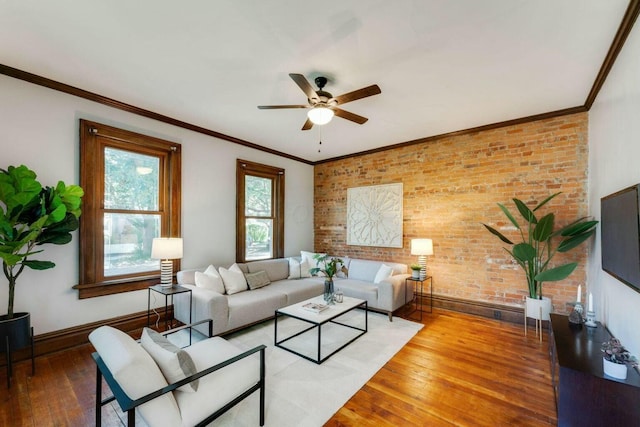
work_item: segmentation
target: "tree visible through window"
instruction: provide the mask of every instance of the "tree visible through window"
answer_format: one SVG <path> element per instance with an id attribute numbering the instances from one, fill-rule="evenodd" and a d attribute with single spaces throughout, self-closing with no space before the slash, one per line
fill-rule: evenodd
<path id="1" fill-rule="evenodd" d="M 151 259 L 151 246 L 154 237 L 174 237 L 180 235 L 180 144 L 173 143 L 91 122 L 81 120 L 81 184 L 85 191 L 80 231 L 80 284 L 76 286 L 82 298 L 145 288 L 159 281 L 159 260 Z M 174 272 L 179 266 L 179 260 L 175 260 Z"/>
<path id="2" fill-rule="evenodd" d="M 284 250 L 284 170 L 260 164 L 239 160 L 237 160 L 237 189 L 238 195 L 237 218 L 237 240 L 236 257 L 239 262 L 282 257 Z"/>
<path id="3" fill-rule="evenodd" d="M 106 147 L 104 151 L 105 170 L 104 179 L 104 277 L 111 277 L 158 270 L 158 261 L 151 258 L 151 245 L 154 237 L 161 237 L 161 221 L 159 201 L 160 197 L 160 157 Z"/>

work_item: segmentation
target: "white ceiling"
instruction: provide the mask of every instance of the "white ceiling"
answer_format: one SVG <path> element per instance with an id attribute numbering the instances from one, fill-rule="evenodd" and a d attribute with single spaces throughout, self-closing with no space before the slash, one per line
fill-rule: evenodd
<path id="1" fill-rule="evenodd" d="M 108 0 L 0 0 L 0 63 L 309 161 L 316 161 L 479 126 L 584 105 L 628 5 L 628 0 L 330 0 L 312 2 L 299 0 Z M 330 78 L 325 90 L 337 95 L 377 83 L 383 93 L 344 105 L 344 109 L 369 118 L 362 126 L 336 117 L 328 125 L 301 132 L 307 110 L 257 110 L 257 105 L 306 103 L 306 97 L 287 73 L 302 73 L 311 81 L 320 74 Z"/>

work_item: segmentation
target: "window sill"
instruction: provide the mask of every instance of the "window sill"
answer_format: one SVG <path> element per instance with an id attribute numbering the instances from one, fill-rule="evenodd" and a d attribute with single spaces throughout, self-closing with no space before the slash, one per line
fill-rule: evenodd
<path id="1" fill-rule="evenodd" d="M 83 299 L 96 297 L 115 294 L 146 289 L 150 286 L 158 284 L 160 280 L 159 276 L 155 277 L 151 277 L 135 280 L 104 282 L 92 284 L 79 284 L 72 287 L 80 292 L 78 294 L 79 299 Z"/>

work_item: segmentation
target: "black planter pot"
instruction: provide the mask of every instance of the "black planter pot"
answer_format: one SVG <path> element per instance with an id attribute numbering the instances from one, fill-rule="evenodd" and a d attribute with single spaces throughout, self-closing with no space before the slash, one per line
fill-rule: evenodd
<path id="1" fill-rule="evenodd" d="M 0 351 L 5 352 L 6 350 L 6 337 L 8 337 L 10 345 L 11 351 L 22 349 L 31 345 L 30 313 L 22 312 L 18 313 L 14 313 L 13 319 L 7 319 L 7 315 L 0 316 Z"/>
<path id="2" fill-rule="evenodd" d="M 0 351 L 6 354 L 7 364 L 7 385 L 10 386 L 10 382 L 12 371 L 12 358 L 11 354 L 15 351 L 31 346 L 32 374 L 35 373 L 33 340 L 33 331 L 30 324 L 30 313 L 22 312 L 14 313 L 14 317 L 8 320 L 7 315 L 0 316 Z"/>

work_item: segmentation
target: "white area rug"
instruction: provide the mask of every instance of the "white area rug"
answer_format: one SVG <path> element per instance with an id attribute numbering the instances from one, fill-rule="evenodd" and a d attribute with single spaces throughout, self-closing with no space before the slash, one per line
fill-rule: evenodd
<path id="1" fill-rule="evenodd" d="M 266 345 L 266 386 L 265 427 L 319 427 L 332 417 L 363 385 L 417 333 L 424 325 L 396 317 L 390 323 L 387 315 L 369 312 L 368 332 L 332 356 L 322 364 L 318 365 L 280 348 L 274 347 L 274 321 L 269 321 L 225 337 L 243 350 L 247 350 L 261 344 Z M 219 427 L 258 427 L 259 392 L 256 392 L 209 425 Z M 325 324 L 322 330 L 323 347 L 330 351 L 346 342 L 359 332 L 352 329 Z M 286 343 L 290 346 L 313 357 L 317 347 L 317 332 L 312 330 Z M 279 339 L 293 335 L 294 331 L 305 329 L 310 325 L 290 318 L 280 317 L 278 331 Z M 364 313 L 357 310 L 340 317 L 338 321 L 360 327 L 364 327 Z M 180 347 L 188 345 L 188 333 L 182 331 L 170 336 L 170 340 Z M 125 426 L 126 418 L 115 401 L 112 406 Z M 136 413 L 136 425 L 145 427 L 147 423 Z M 197 341 L 205 337 L 194 331 L 193 340 Z"/>
<path id="2" fill-rule="evenodd" d="M 369 312 L 368 332 L 331 357 L 322 364 L 318 365 L 282 349 L 274 347 L 274 321 L 269 321 L 227 337 L 227 339 L 242 348 L 248 349 L 261 344 L 266 344 L 266 426 L 273 427 L 320 427 L 336 412 L 394 355 L 422 328 L 421 324 L 395 317 L 390 323 L 387 315 Z M 258 416 L 259 394 L 255 393 L 213 423 L 212 426 L 255 426 L 259 424 Z M 297 320 L 288 318 L 279 318 L 279 339 L 301 325 Z M 344 315 L 340 320 L 363 325 L 363 312 L 358 311 Z M 340 333 L 338 329 L 332 330 L 323 328 L 323 342 L 331 343 L 339 340 L 335 334 Z M 315 348 L 317 337 L 316 331 L 309 331 L 303 336 L 308 348 Z M 352 335 L 351 328 L 339 328 L 344 332 Z M 305 346 L 301 341 L 297 345 Z"/>

